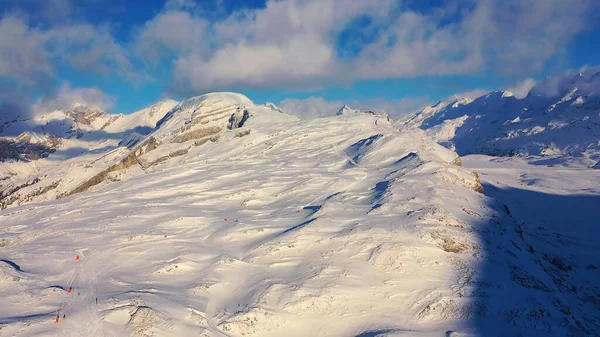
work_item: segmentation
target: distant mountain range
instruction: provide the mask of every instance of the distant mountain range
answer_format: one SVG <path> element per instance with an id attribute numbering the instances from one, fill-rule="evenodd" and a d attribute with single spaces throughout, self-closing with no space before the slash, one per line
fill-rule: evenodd
<path id="1" fill-rule="evenodd" d="M 179 102 L 172 100 L 163 100 L 155 104 L 129 115 L 115 115 L 93 106 L 79 105 L 38 115 L 32 118 L 0 118 L 0 208 L 27 201 L 52 199 L 64 195 L 75 185 L 110 163 L 110 158 L 117 158 L 122 155 L 153 131 L 157 122 Z M 95 161 L 103 157 L 104 161 Z"/>
<path id="2" fill-rule="evenodd" d="M 419 127 L 443 145 L 457 151 L 460 155 L 475 154 L 484 154 L 498 156 L 517 156 L 530 157 L 533 163 L 542 164 L 588 167 L 598 167 L 600 159 L 600 72 L 589 71 L 557 77 L 550 77 L 534 86 L 526 97 L 519 99 L 507 91 L 497 91 L 489 93 L 473 100 L 454 96 L 445 99 L 433 106 L 427 106 L 401 119 L 398 123 L 411 127 Z"/>
<path id="3" fill-rule="evenodd" d="M 250 117 L 263 123 L 275 123 L 297 119 L 271 103 L 257 105 L 243 95 L 232 93 L 214 93 L 191 98 L 180 102 L 167 99 L 129 115 L 116 115 L 92 106 L 79 105 L 53 111 L 30 118 L 0 118 L 0 207 L 4 208 L 30 202 L 50 200 L 70 195 L 123 178 L 135 170 L 144 172 L 161 163 L 187 154 L 194 148 L 209 142 L 217 142 L 220 137 L 241 137 L 252 131 L 231 131 L 242 127 Z M 475 99 L 454 96 L 444 99 L 435 105 L 422 108 L 395 122 L 405 127 L 422 129 L 437 142 L 461 155 L 478 154 L 525 157 L 534 164 L 600 168 L 600 72 L 590 71 L 548 78 L 534 86 L 526 97 L 519 99 L 507 91 L 494 91 Z M 339 110 L 338 115 L 365 113 L 389 120 L 389 116 L 371 111 L 353 109 L 346 105 Z"/>

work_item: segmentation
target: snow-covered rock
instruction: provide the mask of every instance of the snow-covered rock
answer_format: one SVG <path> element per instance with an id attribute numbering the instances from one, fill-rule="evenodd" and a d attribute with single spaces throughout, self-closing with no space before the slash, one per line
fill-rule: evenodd
<path id="1" fill-rule="evenodd" d="M 29 217 L 37 214 L 40 221 L 16 223 L 22 208 L 4 210 L 2 219 L 11 252 L 7 259 L 19 264 L 31 280 L 21 286 L 35 298 L 26 307 L 7 306 L 0 308 L 4 334 L 24 327 L 3 318 L 19 315 L 34 317 L 46 308 L 57 309 L 63 321 L 46 325 L 43 320 L 27 319 L 26 333 L 44 335 L 62 329 L 87 336 L 98 327 L 116 335 L 129 332 L 167 336 L 202 332 L 209 337 L 221 334 L 240 336 L 359 335 L 378 323 L 395 329 L 399 318 L 421 313 L 423 328 L 440 317 L 430 314 L 420 302 L 428 295 L 407 293 L 419 276 L 405 274 L 411 268 L 427 268 L 431 276 L 423 290 L 434 286 L 450 296 L 457 272 L 446 267 L 456 255 L 445 250 L 472 252 L 476 240 L 465 233 L 456 243 L 447 243 L 450 232 L 424 214 L 442 211 L 443 204 L 425 202 L 458 192 L 473 200 L 480 199 L 474 174 L 451 163 L 457 155 L 435 143 L 418 130 L 401 130 L 372 114 L 353 114 L 303 122 L 269 108 L 240 100 L 205 99 L 201 97 L 184 101 L 170 112 L 155 132 L 114 163 L 121 166 L 99 177 L 106 180 L 66 199 L 30 205 Z M 79 295 L 47 295 L 43 290 L 56 285 L 73 288 Z M 43 263 L 24 253 L 50 246 L 56 247 Z M 218 132 L 193 139 L 181 136 L 208 127 L 220 127 Z M 408 300 L 419 303 L 406 315 L 397 305 Z M 61 263 L 65 270 L 50 269 L 69 254 L 73 264 Z M 416 226 L 421 229 L 406 236 L 392 234 Z M 0 289 L 0 294 L 6 303 L 13 303 L 16 298 Z M 441 261 L 439 266 L 425 262 L 425 256 Z M 98 241 L 90 240 L 88 229 L 99 234 Z M 134 257 L 119 257 L 123 248 Z M 414 249 L 423 243 L 429 248 L 421 252 Z M 169 157 L 156 163 L 158 154 Z M 174 155 L 183 145 L 187 152 Z M 26 237 L 41 230 L 44 235 Z M 361 311 L 370 314 L 357 320 Z M 62 286 L 72 276 L 75 282 Z M 19 272 L 7 270 L 11 277 Z M 242 123 L 246 110 L 249 117 Z"/>
<path id="2" fill-rule="evenodd" d="M 366 113 L 374 115 L 377 114 L 373 111 L 360 109 L 354 109 L 347 105 L 345 105 L 335 114 L 338 115 L 343 115 L 361 113 Z"/>

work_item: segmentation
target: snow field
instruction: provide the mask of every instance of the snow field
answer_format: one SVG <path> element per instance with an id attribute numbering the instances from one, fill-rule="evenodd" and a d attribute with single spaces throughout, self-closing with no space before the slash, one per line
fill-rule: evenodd
<path id="1" fill-rule="evenodd" d="M 333 336 L 406 335 L 441 336 L 449 330 L 461 331 L 464 336 L 474 333 L 465 320 L 470 299 L 459 294 L 466 285 L 465 271 L 478 259 L 479 239 L 473 227 L 473 215 L 490 216 L 482 195 L 472 190 L 478 185 L 472 173 L 450 163 L 456 155 L 427 139 L 420 130 L 398 130 L 376 116 L 359 114 L 306 122 L 265 123 L 259 118 L 248 120 L 249 135 L 237 138 L 231 130 L 218 142 L 192 148 L 186 156 L 158 165 L 153 172 L 128 178 L 85 193 L 60 200 L 14 208 L 1 212 L 3 236 L 9 243 L 1 253 L 22 270 L 0 264 L 1 272 L 20 277 L 20 281 L 3 280 L 0 290 L 5 305 L 0 310 L 2 333 L 7 335 L 68 336 Z M 53 323 L 58 310 L 60 323 Z M 72 282 L 73 293 L 65 293 Z"/>

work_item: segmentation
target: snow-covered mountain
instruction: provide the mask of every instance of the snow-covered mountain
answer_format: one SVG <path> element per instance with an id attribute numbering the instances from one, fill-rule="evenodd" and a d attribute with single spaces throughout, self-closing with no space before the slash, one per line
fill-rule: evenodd
<path id="1" fill-rule="evenodd" d="M 120 114 L 115 117 L 107 124 L 102 127 L 103 130 L 112 133 L 121 133 L 130 130 L 139 130 L 143 132 L 148 133 L 155 128 L 159 120 L 161 120 L 173 107 L 180 102 L 170 99 L 164 99 L 148 107 L 128 115 Z M 148 130 L 147 132 L 143 131 Z"/>
<path id="2" fill-rule="evenodd" d="M 95 142 L 109 138 L 118 139 L 134 133 L 145 134 L 152 132 L 159 120 L 178 103 L 173 100 L 167 99 L 134 113 L 127 115 L 121 114 L 115 115 L 93 106 L 77 105 L 69 108 L 56 110 L 46 113 L 42 113 L 32 118 L 26 118 L 0 119 L 0 136 L 4 142 L 11 142 L 23 145 L 28 144 L 34 144 L 47 147 L 50 153 L 54 151 L 79 146 L 85 149 L 84 142 L 93 147 Z M 17 160 L 32 160 L 32 158 L 22 157 L 23 153 L 15 153 L 11 156 L 1 156 L 0 161 Z M 47 153 L 39 157 L 47 157 Z"/>
<path id="3" fill-rule="evenodd" d="M 39 134 L 50 139 L 58 139 L 59 144 L 48 151 L 45 159 L 32 162 L 12 161 L 0 164 L 1 183 L 0 192 L 0 206 L 4 208 L 25 203 L 51 200 L 82 192 L 112 182 L 153 170 L 156 165 L 187 154 L 191 150 L 208 142 L 217 142 L 224 130 L 234 137 L 244 137 L 252 131 L 248 128 L 242 131 L 232 131 L 241 127 L 250 119 L 259 124 L 267 124 L 296 121 L 296 117 L 284 114 L 273 104 L 256 105 L 245 96 L 233 93 L 213 93 L 187 99 L 179 103 L 172 101 L 163 101 L 130 115 L 113 115 L 97 110 L 58 111 L 40 117 L 34 121 L 40 123 Z M 44 133 L 49 125 L 53 125 L 53 134 Z M 7 131 L 16 128 L 11 124 Z"/>
<path id="4" fill-rule="evenodd" d="M 432 107 L 426 107 L 402 119 L 400 123 L 408 126 L 419 127 L 439 142 L 463 155 L 470 154 L 483 154 L 505 156 L 515 155 L 545 157 L 536 159 L 537 163 L 552 164 L 567 164 L 593 168 L 600 160 L 600 72 L 587 71 L 582 73 L 567 75 L 555 78 L 548 78 L 534 86 L 525 98 L 517 99 L 508 91 L 496 91 L 472 100 L 451 97 Z"/>
<path id="5" fill-rule="evenodd" d="M 256 105 L 240 94 L 220 93 L 195 97 L 179 103 L 159 121 L 157 129 L 128 151 L 70 167 L 74 174 L 63 172 L 65 180 L 88 175 L 90 169 L 110 167 L 73 186 L 81 193 L 55 200 L 7 209 L 1 212 L 0 253 L 1 332 L 6 335 L 161 336 L 406 336 L 511 336 L 527 330 L 534 335 L 593 335 L 598 327 L 597 307 L 591 299 L 598 297 L 594 252 L 573 261 L 568 240 L 553 246 L 553 236 L 540 237 L 535 223 L 520 221 L 503 202 L 484 195 L 477 173 L 461 166 L 456 153 L 435 143 L 417 128 L 398 127 L 375 113 L 351 113 L 303 122 L 268 105 Z M 585 252 L 599 251 L 593 244 Z"/>
<path id="6" fill-rule="evenodd" d="M 341 108 L 340 108 L 336 114 L 338 116 L 350 114 L 363 113 L 374 115 L 377 115 L 383 117 L 387 119 L 388 118 L 387 114 L 383 113 L 377 113 L 371 110 L 360 109 L 356 109 L 351 107 L 346 104 Z"/>
<path id="7" fill-rule="evenodd" d="M 563 231 L 554 223 L 541 224 L 528 217 L 522 202 L 514 201 L 488 184 L 503 179 L 506 170 L 484 170 L 493 162 L 475 161 L 487 174 L 481 182 L 478 173 L 463 166 L 456 152 L 441 146 L 417 128 L 397 126 L 380 114 L 347 108 L 340 115 L 306 122 L 285 114 L 272 104 L 258 105 L 238 93 L 213 93 L 184 100 L 165 113 L 153 132 L 128 146 L 109 147 L 60 161 L 60 149 L 41 160 L 8 162 L 21 167 L 44 161 L 59 163 L 53 170 L 49 166 L 9 195 L 9 208 L 0 212 L 0 299 L 0 333 L 12 336 L 153 336 L 343 336 L 514 336 L 526 331 L 532 335 L 570 336 L 598 335 L 598 244 L 583 245 L 569 230 L 594 223 L 593 214 Z M 565 189 L 600 181 L 600 175 L 583 181 L 581 175 L 565 175 Z M 551 173 L 530 179 L 545 182 L 552 180 Z M 568 204 L 594 203 L 594 196 Z M 91 125 L 105 115 L 95 113 Z M 553 205 L 558 208 L 565 199 L 557 199 Z M 483 181 L 492 193 L 484 194 Z M 532 183 L 540 192 L 549 190 Z"/>
<path id="8" fill-rule="evenodd" d="M 94 107 L 79 105 L 66 109 L 61 109 L 38 115 L 32 118 L 17 118 L 0 121 L 0 208 L 36 200 L 50 200 L 66 192 L 76 183 L 89 178 L 92 172 L 103 169 L 111 160 L 127 152 L 148 134 L 154 131 L 157 122 L 178 103 L 172 100 L 164 100 L 130 115 L 115 115 Z"/>

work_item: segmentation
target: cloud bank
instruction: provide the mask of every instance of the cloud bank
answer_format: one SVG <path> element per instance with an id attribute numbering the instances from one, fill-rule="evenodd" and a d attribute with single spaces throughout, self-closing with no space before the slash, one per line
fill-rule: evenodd
<path id="1" fill-rule="evenodd" d="M 516 74 L 541 68 L 552 57 L 560 54 L 568 41 L 588 27 L 594 16 L 590 11 L 597 6 L 593 1 L 579 0 L 575 6 L 571 1 L 559 0 L 542 1 L 524 0 L 484 0 L 475 2 L 461 1 L 423 13 L 404 6 L 398 1 L 344 0 L 285 0 L 281 1 L 268 1 L 264 8 L 235 12 L 228 17 L 214 22 L 208 22 L 188 8 L 186 13 L 181 8 L 163 11 L 155 20 L 174 15 L 185 16 L 186 27 L 179 29 L 179 33 L 169 36 L 169 43 L 153 44 L 157 49 L 172 44 L 173 68 L 172 88 L 178 92 L 197 92 L 230 88 L 270 88 L 283 86 L 297 88 L 313 88 L 333 83 L 340 84 L 361 80 L 469 74 L 485 71 L 492 71 L 503 74 Z M 200 39 L 207 48 L 181 48 L 176 40 L 185 37 L 189 31 L 199 31 L 195 39 L 187 40 L 196 45 Z M 152 28 L 148 27 L 140 33 L 140 43 L 144 44 L 144 38 Z M 156 50 L 148 55 L 158 54 Z"/>
<path id="2" fill-rule="evenodd" d="M 41 10 L 34 16 L 18 10 L 5 10 L 0 19 L 0 99 L 32 92 L 51 101 L 61 81 L 59 73 L 65 69 L 105 77 L 122 78 L 135 84 L 158 78 L 167 82 L 168 93 L 181 97 L 222 90 L 268 89 L 313 90 L 332 85 L 346 85 L 357 81 L 490 73 L 528 76 L 565 52 L 568 44 L 574 37 L 598 23 L 600 4 L 594 0 L 479 0 L 456 0 L 425 10 L 411 6 L 412 2 L 396 0 L 268 0 L 261 7 L 223 11 L 218 1 L 214 12 L 204 10 L 198 1 L 171 0 L 151 16 L 124 28 L 115 23 L 86 20 L 81 8 L 83 3 L 93 3 L 97 6 L 109 6 L 111 2 L 59 0 L 41 2 L 34 0 L 4 0 L 17 5 L 28 4 Z M 512 89 L 522 96 L 535 83 L 529 80 Z M 314 98 L 305 110 L 318 115 L 309 105 L 319 103 Z M 289 101 L 288 106 L 301 103 Z M 386 108 L 393 110 L 396 102 Z"/>
<path id="3" fill-rule="evenodd" d="M 306 99 L 287 99 L 282 101 L 278 106 L 286 112 L 297 116 L 302 119 L 309 119 L 333 116 L 345 105 L 349 105 L 351 108 L 370 110 L 382 113 L 386 113 L 392 118 L 396 119 L 413 110 L 431 103 L 426 97 L 397 99 L 393 100 L 379 99 L 340 101 L 342 100 L 327 100 L 319 96 L 313 96 Z"/>

